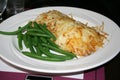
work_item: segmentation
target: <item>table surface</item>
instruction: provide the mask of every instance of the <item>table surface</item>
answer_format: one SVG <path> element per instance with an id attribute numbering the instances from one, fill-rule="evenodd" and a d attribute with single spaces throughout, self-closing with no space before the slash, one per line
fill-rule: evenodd
<path id="1" fill-rule="evenodd" d="M 120 17 L 118 17 L 119 13 L 120 13 L 119 10 L 119 4 L 118 0 L 98 0 L 94 1 L 90 0 L 25 0 L 25 8 L 27 9 L 31 9 L 40 7 L 49 6 L 69 6 L 82 8 L 91 10 L 97 12 L 106 16 L 113 20 L 114 22 L 118 24 L 119 27 L 120 25 Z M 107 63 L 103 65 L 101 65 L 105 67 L 105 80 L 120 80 L 120 76 L 119 76 L 118 72 L 120 72 L 120 55 L 119 53 L 116 57 Z M 3 16 L 4 19 L 8 18 L 8 16 L 6 16 L 6 11 Z"/>

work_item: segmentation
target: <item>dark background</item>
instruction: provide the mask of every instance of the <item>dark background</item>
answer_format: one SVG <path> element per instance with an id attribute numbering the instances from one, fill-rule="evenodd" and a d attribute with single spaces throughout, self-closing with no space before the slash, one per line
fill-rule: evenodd
<path id="1" fill-rule="evenodd" d="M 69 6 L 81 8 L 91 10 L 101 14 L 111 19 L 120 26 L 120 11 L 119 6 L 120 8 L 119 4 L 120 6 L 119 0 L 93 0 L 95 1 L 91 0 L 25 0 L 25 8 L 28 9 L 38 8 L 48 6 Z M 119 53 L 116 57 L 107 63 L 101 66 L 105 66 L 105 77 L 106 79 L 104 80 L 120 80 L 120 74 L 117 72 L 120 72 L 120 55 Z M 117 35 L 120 36 L 120 34 Z"/>
<path id="2" fill-rule="evenodd" d="M 27 4 L 25 5 L 26 9 L 27 7 L 30 8 L 35 8 L 47 6 L 69 6 L 82 8 L 91 10 L 97 12 L 106 16 L 113 20 L 118 24 L 120 25 L 120 15 L 119 17 L 120 12 L 119 5 L 120 5 L 119 0 L 25 0 Z"/>

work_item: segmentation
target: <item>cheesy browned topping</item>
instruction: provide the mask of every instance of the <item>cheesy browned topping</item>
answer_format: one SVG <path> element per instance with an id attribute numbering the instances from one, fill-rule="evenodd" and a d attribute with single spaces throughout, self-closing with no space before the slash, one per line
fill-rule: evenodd
<path id="1" fill-rule="evenodd" d="M 91 54 L 97 50 L 98 48 L 103 47 L 104 41 L 105 37 L 106 39 L 106 35 L 100 28 L 94 27 L 90 27 L 85 24 L 82 23 L 74 20 L 74 19 L 56 10 L 51 10 L 53 11 L 49 11 L 45 13 L 40 14 L 36 19 L 36 22 L 41 24 L 46 23 L 48 29 L 56 36 L 57 40 L 54 42 L 59 45 L 61 49 L 66 50 L 75 54 L 78 56 L 85 56 Z"/>

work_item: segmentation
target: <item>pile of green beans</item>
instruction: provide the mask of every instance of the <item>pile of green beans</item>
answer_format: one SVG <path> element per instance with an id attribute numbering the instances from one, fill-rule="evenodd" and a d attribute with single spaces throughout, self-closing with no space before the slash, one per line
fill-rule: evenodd
<path id="1" fill-rule="evenodd" d="M 39 24 L 35 22 L 29 21 L 31 22 L 29 22 L 24 26 L 23 27 L 19 27 L 18 30 L 11 32 L 0 31 L 0 34 L 9 35 L 17 35 L 18 40 L 18 44 L 19 48 L 22 52 L 25 55 L 36 59 L 48 61 L 61 61 L 70 60 L 76 57 L 75 54 L 72 53 L 64 50 L 60 49 L 60 47 L 56 44 L 54 42 L 56 39 L 56 37 L 47 29 L 46 24 Z M 23 44 L 24 42 L 24 46 L 30 50 L 28 51 L 24 51 L 23 48 Z M 57 52 L 57 53 L 56 55 L 53 51 Z"/>

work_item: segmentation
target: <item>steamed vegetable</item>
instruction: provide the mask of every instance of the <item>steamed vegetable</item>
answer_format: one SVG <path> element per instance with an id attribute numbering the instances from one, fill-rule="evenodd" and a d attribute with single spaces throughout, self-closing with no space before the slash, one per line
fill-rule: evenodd
<path id="1" fill-rule="evenodd" d="M 76 57 L 73 53 L 66 51 L 63 50 L 59 48 L 59 46 L 53 42 L 57 39 L 56 38 L 47 28 L 45 24 L 38 24 L 35 22 L 28 22 L 25 26 L 21 27 L 18 28 L 18 30 L 11 32 L 0 31 L 0 34 L 7 35 L 17 35 L 18 41 L 18 46 L 21 51 L 22 49 L 22 53 L 27 56 L 32 58 L 48 61 L 63 61 L 72 59 Z M 23 46 L 24 45 L 27 49 L 28 47 L 29 51 L 24 51 Z M 57 52 L 56 54 L 54 53 Z"/>

